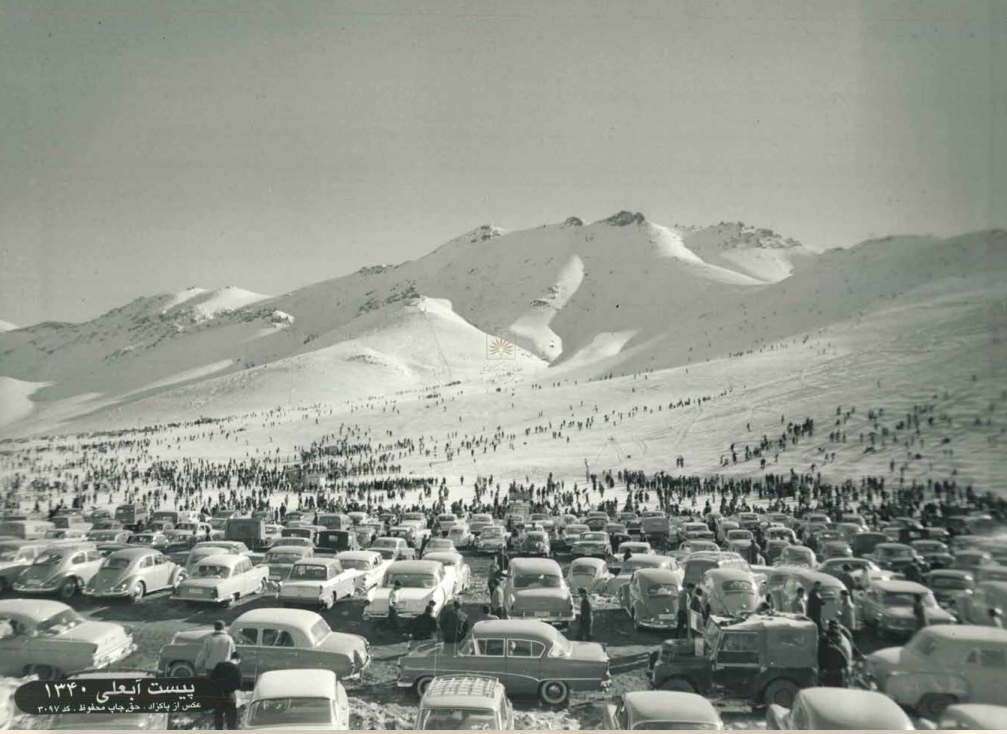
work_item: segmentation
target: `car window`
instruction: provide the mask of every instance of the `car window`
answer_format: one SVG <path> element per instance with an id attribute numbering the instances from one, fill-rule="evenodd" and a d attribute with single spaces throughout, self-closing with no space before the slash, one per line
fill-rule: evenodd
<path id="1" fill-rule="evenodd" d="M 84 563 L 86 559 L 86 553 L 77 553 L 72 557 L 71 562 L 73 565 Z"/>
<path id="2" fill-rule="evenodd" d="M 479 654 L 483 656 L 500 657 L 504 656 L 504 641 L 501 639 L 478 639 Z"/>
<path id="3" fill-rule="evenodd" d="M 139 568 L 148 568 L 153 566 L 153 558 L 150 556 L 146 556 L 140 560 Z"/>
<path id="4" fill-rule="evenodd" d="M 258 645 L 259 631 L 257 628 L 243 628 L 238 631 L 236 638 L 236 644 L 241 645 Z"/>
<path id="5" fill-rule="evenodd" d="M 759 664 L 758 633 L 730 633 L 723 636 L 718 655 L 718 662 L 725 664 L 733 664 L 742 665 Z"/>
<path id="6" fill-rule="evenodd" d="M 1003 670 L 1007 669 L 1007 650 L 1003 649 L 989 648 L 982 648 L 977 650 L 972 650 L 966 660 L 966 664 L 978 666 L 984 668 Z"/>
<path id="7" fill-rule="evenodd" d="M 154 565 L 162 565 L 166 562 L 166 558 L 162 555 L 159 554 L 153 557 Z"/>
<path id="8" fill-rule="evenodd" d="M 508 643 L 508 656 L 511 657 L 537 658 L 541 657 L 545 650 L 545 644 L 530 640 L 510 640 Z"/>

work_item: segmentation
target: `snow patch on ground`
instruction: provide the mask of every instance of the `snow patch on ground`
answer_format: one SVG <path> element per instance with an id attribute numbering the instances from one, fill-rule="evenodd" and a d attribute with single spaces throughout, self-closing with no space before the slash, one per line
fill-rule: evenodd
<path id="1" fill-rule="evenodd" d="M 579 256 L 573 255 L 558 272 L 555 283 L 548 287 L 542 297 L 532 301 L 531 308 L 511 324 L 507 331 L 512 334 L 529 342 L 533 345 L 535 352 L 549 361 L 553 361 L 563 353 L 563 339 L 551 329 L 549 325 L 553 319 L 567 304 L 580 287 L 584 279 L 584 263 Z"/>
<path id="2" fill-rule="evenodd" d="M 161 312 L 162 314 L 182 304 L 191 299 L 201 295 L 207 293 L 207 289 L 196 287 L 190 287 L 172 295 L 170 300 L 164 307 Z"/>
<path id="3" fill-rule="evenodd" d="M 30 396 L 36 391 L 51 383 L 38 383 L 19 380 L 13 378 L 0 376 L 0 426 L 7 425 L 27 418 L 33 411 L 35 407 Z"/>
<path id="4" fill-rule="evenodd" d="M 8 321 L 0 320 L 0 333 L 15 330 L 19 328 L 18 326 Z"/>

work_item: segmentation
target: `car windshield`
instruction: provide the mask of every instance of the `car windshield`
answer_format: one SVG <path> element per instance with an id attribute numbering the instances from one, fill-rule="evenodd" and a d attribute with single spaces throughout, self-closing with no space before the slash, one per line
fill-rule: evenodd
<path id="1" fill-rule="evenodd" d="M 345 559 L 341 561 L 343 568 L 351 570 L 370 570 L 371 566 L 370 562 L 366 560 L 349 559 Z"/>
<path id="2" fill-rule="evenodd" d="M 434 708 L 422 710 L 418 718 L 416 728 L 420 730 L 483 730 L 496 729 L 498 724 L 495 712 L 491 709 L 459 708 L 453 707 L 449 708 Z"/>
<path id="3" fill-rule="evenodd" d="M 113 569 L 120 570 L 128 568 L 131 564 L 132 560 L 124 557 L 109 557 L 102 563 L 101 567 L 103 570 L 108 569 Z"/>
<path id="4" fill-rule="evenodd" d="M 334 713 L 331 701 L 323 698 L 277 698 L 256 701 L 250 704 L 247 723 L 251 727 L 279 727 L 295 725 L 317 725 L 334 723 Z"/>
<path id="5" fill-rule="evenodd" d="M 571 575 L 580 575 L 595 576 L 597 572 L 597 568 L 593 565 L 582 563 L 573 563 L 570 570 Z"/>
<path id="6" fill-rule="evenodd" d="M 66 609 L 46 619 L 36 626 L 35 633 L 39 635 L 50 636 L 57 636 L 83 623 L 84 619 L 75 611 L 71 609 Z"/>
<path id="7" fill-rule="evenodd" d="M 514 577 L 514 588 L 560 588 L 562 584 L 562 580 L 559 576 L 548 574 L 521 574 Z"/>
<path id="8" fill-rule="evenodd" d="M 393 549 L 398 547 L 398 542 L 393 539 L 378 539 L 372 544 L 372 548 L 382 548 Z"/>
<path id="9" fill-rule="evenodd" d="M 53 553 L 48 553 L 41 555 L 34 561 L 34 565 L 41 566 L 54 566 L 59 564 L 63 557 L 61 554 Z"/>
<path id="10" fill-rule="evenodd" d="M 294 563 L 298 560 L 303 557 L 302 554 L 296 553 L 285 553 L 275 552 L 267 554 L 266 559 L 266 563 L 281 564 L 289 564 Z"/>
<path id="11" fill-rule="evenodd" d="M 678 593 L 678 589 L 676 586 L 667 584 L 659 584 L 648 587 L 647 592 L 648 596 L 653 597 L 667 597 L 676 595 Z"/>
<path id="12" fill-rule="evenodd" d="M 219 578 L 224 579 L 230 576 L 231 570 L 229 567 L 221 565 L 204 564 L 199 566 L 196 571 L 196 576 L 204 578 Z"/>
<path id="13" fill-rule="evenodd" d="M 610 541 L 607 534 L 600 532 L 589 532 L 583 534 L 581 537 L 581 541 L 588 542 L 601 542 L 606 543 Z"/>
<path id="14" fill-rule="evenodd" d="M 486 538 L 500 536 L 503 534 L 503 529 L 495 526 L 491 526 L 483 529 L 481 533 L 481 537 Z"/>
<path id="15" fill-rule="evenodd" d="M 745 530 L 731 530 L 728 534 L 728 540 L 750 540 L 753 538 L 753 534 L 749 531 Z"/>
<path id="16" fill-rule="evenodd" d="M 935 577 L 930 579 L 930 585 L 935 588 L 948 589 L 965 589 L 968 585 L 966 579 L 959 577 Z"/>
<path id="17" fill-rule="evenodd" d="M 427 574 L 409 573 L 396 573 L 387 575 L 384 586 L 393 587 L 396 582 L 399 582 L 403 588 L 434 588 L 437 584 L 437 580 L 435 576 Z"/>
<path id="18" fill-rule="evenodd" d="M 302 565 L 294 565 L 292 573 L 292 578 L 304 580 L 325 580 L 327 577 L 327 570 L 325 566 L 312 564 L 306 564 Z"/>

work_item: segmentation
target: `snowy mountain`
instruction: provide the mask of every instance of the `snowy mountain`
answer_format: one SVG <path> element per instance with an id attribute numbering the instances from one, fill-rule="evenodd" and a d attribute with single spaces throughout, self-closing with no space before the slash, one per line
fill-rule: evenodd
<path id="1" fill-rule="evenodd" d="M 82 324 L 49 322 L 0 335 L 0 431 L 43 430 L 83 415 L 107 415 L 126 421 L 146 420 L 151 415 L 223 414 L 284 404 L 336 401 L 463 381 L 492 385 L 515 379 L 546 379 L 549 371 L 588 377 L 689 365 L 758 348 L 832 324 L 865 318 L 873 310 L 992 287 L 1007 268 L 1007 234 L 1001 231 L 975 233 L 945 240 L 913 237 L 886 238 L 820 254 L 768 230 L 728 223 L 700 229 L 663 226 L 626 211 L 588 225 L 573 216 L 560 223 L 510 232 L 487 224 L 459 236 L 419 259 L 389 266 L 375 266 L 273 297 L 232 287 L 210 291 L 198 287 L 139 299 Z"/>
<path id="2" fill-rule="evenodd" d="M 1 333 L 18 329 L 19 327 L 12 323 L 0 319 L 0 333 Z"/>

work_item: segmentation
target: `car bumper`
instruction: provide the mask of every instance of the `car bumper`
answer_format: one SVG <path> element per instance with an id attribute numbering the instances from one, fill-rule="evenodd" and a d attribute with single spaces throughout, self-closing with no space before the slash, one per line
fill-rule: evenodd
<path id="1" fill-rule="evenodd" d="M 85 587 L 82 592 L 84 596 L 95 598 L 124 598 L 130 596 L 131 593 L 128 589 L 120 591 L 109 590 L 99 591 Z"/>
<path id="2" fill-rule="evenodd" d="M 226 600 L 218 597 L 214 597 L 197 595 L 173 593 L 169 598 L 172 601 L 182 601 L 192 603 L 219 604 Z"/>
<path id="3" fill-rule="evenodd" d="M 678 624 L 677 618 L 667 619 L 651 619 L 637 619 L 636 623 L 639 627 L 647 629 L 663 630 L 676 629 Z"/>
<path id="4" fill-rule="evenodd" d="M 510 610 L 507 615 L 511 619 L 521 619 L 542 621 L 552 625 L 568 624 L 576 619 L 575 614 L 565 615 L 559 613 L 548 611 L 522 611 Z"/>
<path id="5" fill-rule="evenodd" d="M 109 651 L 103 655 L 94 659 L 94 668 L 102 668 L 114 664 L 128 657 L 137 651 L 138 647 L 131 636 L 124 645 Z"/>
<path id="6" fill-rule="evenodd" d="M 39 586 L 28 586 L 19 583 L 15 583 L 12 588 L 15 591 L 22 594 L 49 594 L 54 593 L 58 590 L 59 586 L 58 584 Z"/>

